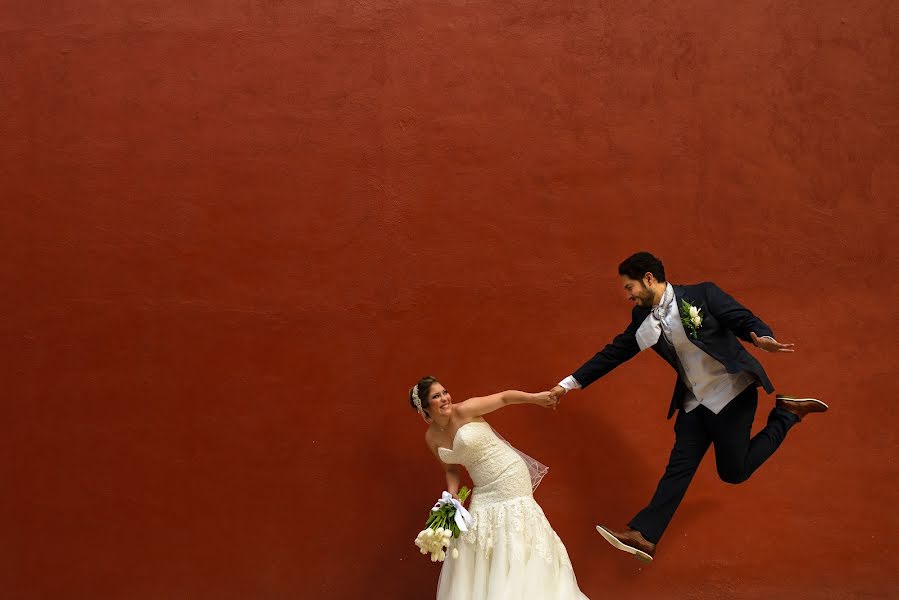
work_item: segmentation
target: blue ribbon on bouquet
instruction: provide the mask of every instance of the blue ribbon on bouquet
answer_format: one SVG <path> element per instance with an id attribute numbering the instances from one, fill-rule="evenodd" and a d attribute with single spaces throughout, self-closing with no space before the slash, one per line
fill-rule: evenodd
<path id="1" fill-rule="evenodd" d="M 432 509 L 432 513 L 440 510 L 443 506 L 451 504 L 455 507 L 456 511 L 454 517 L 454 521 L 461 532 L 468 532 L 468 527 L 472 522 L 472 518 L 470 514 L 464 507 L 459 500 L 455 499 L 448 491 L 444 491 Z"/>

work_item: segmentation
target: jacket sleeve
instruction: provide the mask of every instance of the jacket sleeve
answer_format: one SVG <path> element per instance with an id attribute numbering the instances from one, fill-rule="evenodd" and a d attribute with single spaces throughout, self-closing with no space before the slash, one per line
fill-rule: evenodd
<path id="1" fill-rule="evenodd" d="M 768 336 L 773 336 L 773 332 L 768 325 L 715 284 L 710 282 L 707 285 L 707 296 L 709 311 L 725 327 L 730 330 L 741 339 L 752 344 L 750 333 L 755 332 L 759 337 Z"/>
<path id="2" fill-rule="evenodd" d="M 573 376 L 581 386 L 585 388 L 637 354 L 639 350 L 635 335 L 640 324 L 636 319 L 636 309 L 631 323 L 622 333 L 618 335 L 608 344 L 573 373 Z"/>

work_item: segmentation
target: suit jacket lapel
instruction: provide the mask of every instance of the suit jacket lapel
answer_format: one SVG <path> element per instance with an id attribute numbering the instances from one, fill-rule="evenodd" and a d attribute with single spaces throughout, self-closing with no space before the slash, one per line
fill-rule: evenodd
<path id="1" fill-rule="evenodd" d="M 680 310 L 681 303 L 684 298 L 685 288 L 681 286 L 674 285 L 675 301 L 676 305 L 675 308 L 677 312 L 675 317 L 679 322 L 681 318 Z M 707 353 L 704 342 L 700 339 L 695 339 L 685 327 L 684 330 L 688 340 L 703 351 Z M 687 297 L 686 299 L 688 303 L 698 306 L 698 303 L 695 299 Z M 700 326 L 697 338 L 700 338 L 702 330 Z"/>
<path id="2" fill-rule="evenodd" d="M 676 307 L 679 313 L 680 304 L 683 298 L 684 292 L 685 291 L 683 286 L 673 285 L 674 290 L 675 300 Z"/>

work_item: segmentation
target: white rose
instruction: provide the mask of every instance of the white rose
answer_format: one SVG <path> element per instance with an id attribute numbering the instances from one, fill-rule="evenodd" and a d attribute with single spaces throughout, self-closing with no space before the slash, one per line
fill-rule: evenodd
<path id="1" fill-rule="evenodd" d="M 698 316 L 694 316 L 692 319 L 693 324 L 697 327 L 699 327 L 701 324 L 701 318 Z"/>
<path id="2" fill-rule="evenodd" d="M 446 557 L 446 553 L 442 550 L 441 550 L 438 555 L 438 560 L 442 562 L 444 561 Z"/>
<path id="3" fill-rule="evenodd" d="M 452 551 L 452 558 L 454 559 L 458 559 L 459 555 L 459 552 L 457 548 L 453 548 Z"/>
<path id="4" fill-rule="evenodd" d="M 695 320 L 698 316 L 699 311 L 698 311 L 697 307 L 691 306 L 689 310 L 689 314 L 691 318 L 695 321 Z"/>

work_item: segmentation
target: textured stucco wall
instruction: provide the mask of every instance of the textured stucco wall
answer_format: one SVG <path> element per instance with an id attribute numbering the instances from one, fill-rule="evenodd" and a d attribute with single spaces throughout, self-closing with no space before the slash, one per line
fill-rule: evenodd
<path id="1" fill-rule="evenodd" d="M 886 598 L 899 592 L 895 308 L 897 285 L 897 2 L 862 2 L 380 2 L 9 0 L 0 5 L 0 356 L 3 390 L 0 424 L 0 596 L 9 599 L 149 599 L 431 598 L 438 571 L 411 544 L 425 511 L 443 486 L 440 468 L 422 445 L 423 425 L 405 404 L 405 391 L 420 374 L 437 373 L 458 398 L 507 388 L 538 389 L 553 385 L 622 329 L 630 314 L 614 272 L 619 259 L 640 248 L 659 253 L 676 283 L 713 279 L 800 347 L 794 356 L 761 356 L 779 391 L 820 395 L 833 409 L 796 427 L 776 457 L 743 486 L 724 485 L 708 457 L 649 569 L 608 549 L 592 529 L 597 521 L 621 525 L 648 499 L 667 458 L 673 431 L 664 419 L 673 375 L 657 358 L 642 354 L 553 413 L 513 406 L 491 420 L 507 438 L 552 467 L 537 497 L 570 551 L 582 588 L 593 598 Z M 772 400 L 762 397 L 759 421 Z"/>

